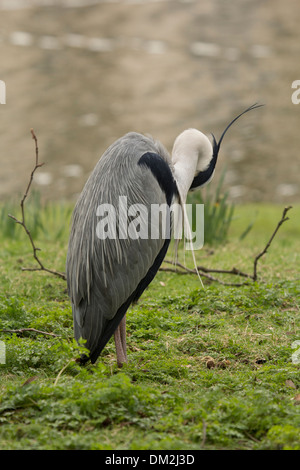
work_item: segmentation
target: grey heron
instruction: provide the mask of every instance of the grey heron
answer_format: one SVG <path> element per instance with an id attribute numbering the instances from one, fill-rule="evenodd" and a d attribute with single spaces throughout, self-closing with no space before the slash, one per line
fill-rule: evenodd
<path id="1" fill-rule="evenodd" d="M 108 216 L 109 207 L 118 208 L 120 214 L 120 198 L 126 197 L 129 206 L 142 205 L 147 208 L 154 204 L 166 204 L 169 208 L 175 200 L 184 205 L 189 190 L 200 188 L 212 178 L 215 168 L 221 143 L 227 130 L 241 115 L 262 105 L 254 104 L 234 118 L 223 132 L 218 143 L 212 134 L 212 144 L 208 137 L 198 130 L 190 129 L 183 131 L 175 140 L 171 156 L 161 143 L 147 136 L 133 132 L 127 134 L 112 144 L 101 157 L 87 181 L 74 209 L 68 248 L 66 268 L 68 291 L 72 306 L 75 339 L 79 341 L 82 337 L 90 354 L 81 357 L 82 364 L 89 360 L 94 363 L 109 340 L 114 335 L 118 366 L 127 362 L 126 345 L 126 313 L 130 305 L 136 302 L 153 279 L 165 257 L 170 241 L 170 237 L 129 237 L 121 233 L 132 218 L 128 212 L 128 219 L 122 222 L 115 220 L 115 214 Z M 111 230 L 115 236 L 110 236 L 104 231 L 99 236 L 99 207 L 105 208 L 101 213 L 106 223 L 113 220 L 117 225 Z"/>

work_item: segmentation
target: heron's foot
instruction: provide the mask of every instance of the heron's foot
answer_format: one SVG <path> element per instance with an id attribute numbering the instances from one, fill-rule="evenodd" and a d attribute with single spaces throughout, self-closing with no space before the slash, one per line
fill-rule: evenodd
<path id="1" fill-rule="evenodd" d="M 125 363 L 127 363 L 127 357 L 126 350 L 123 349 L 122 344 L 117 346 L 116 338 L 115 337 L 116 346 L 117 364 L 119 368 L 122 368 Z"/>
<path id="2" fill-rule="evenodd" d="M 79 363 L 82 367 L 83 366 L 90 360 L 89 356 L 85 355 L 87 354 L 82 354 L 81 356 L 75 359 L 75 362 Z"/>
<path id="3" fill-rule="evenodd" d="M 119 360 L 121 359 L 117 357 L 117 364 L 118 368 L 122 368 L 124 364 L 128 363 L 127 362 L 127 357 L 126 360 Z"/>

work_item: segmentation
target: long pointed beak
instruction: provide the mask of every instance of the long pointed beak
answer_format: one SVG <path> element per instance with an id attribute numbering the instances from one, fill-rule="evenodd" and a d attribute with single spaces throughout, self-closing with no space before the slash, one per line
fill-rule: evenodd
<path id="1" fill-rule="evenodd" d="M 255 103 L 249 107 L 233 119 L 230 123 L 225 129 L 221 135 L 218 143 L 212 133 L 213 143 L 213 153 L 212 158 L 207 169 L 198 173 L 195 177 L 189 190 L 194 190 L 207 183 L 212 179 L 217 161 L 218 156 L 221 144 L 224 137 L 226 133 L 233 123 L 238 120 L 241 116 L 250 111 L 258 108 L 264 106 L 263 104 L 259 104 Z"/>

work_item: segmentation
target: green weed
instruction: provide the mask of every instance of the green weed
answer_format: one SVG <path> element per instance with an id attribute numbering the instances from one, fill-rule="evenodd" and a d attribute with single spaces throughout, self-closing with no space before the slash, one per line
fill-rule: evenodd
<path id="1" fill-rule="evenodd" d="M 69 226 L 72 210 L 72 206 L 66 203 L 54 204 L 50 202 L 42 203 L 39 192 L 33 192 L 25 205 L 25 210 L 26 224 L 34 240 L 41 238 L 53 242 L 67 238 L 69 230 Z M 1 225 L 0 239 L 5 238 L 18 240 L 25 239 L 26 235 L 22 227 L 13 220 L 9 215 L 12 215 L 21 221 L 21 211 L 19 203 L 6 202 L 1 204 L 0 209 L 0 227 Z"/>

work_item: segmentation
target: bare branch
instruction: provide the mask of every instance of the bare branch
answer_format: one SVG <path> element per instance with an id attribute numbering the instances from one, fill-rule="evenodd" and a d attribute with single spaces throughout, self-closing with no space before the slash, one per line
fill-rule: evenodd
<path id="1" fill-rule="evenodd" d="M 208 274 L 206 273 L 211 272 L 221 272 L 231 274 L 236 274 L 231 271 L 211 270 L 207 268 L 204 269 L 206 270 L 202 270 L 201 267 L 197 268 L 198 270 L 200 275 L 210 280 L 210 281 L 217 282 L 223 285 L 228 286 L 232 286 L 239 287 L 243 285 L 249 284 L 248 282 L 238 283 L 231 283 L 225 282 L 219 279 Z M 194 269 L 190 269 L 184 266 L 177 262 L 177 266 L 181 268 L 180 269 L 179 271 L 176 267 L 174 268 L 169 268 L 161 267 L 160 270 L 161 271 L 167 272 L 171 272 L 183 275 L 184 274 L 196 274 L 197 276 L 197 271 Z M 163 261 L 170 264 L 176 266 L 174 263 L 167 260 Z"/>
<path id="2" fill-rule="evenodd" d="M 26 224 L 25 211 L 25 202 L 30 190 L 35 173 L 37 169 L 44 165 L 43 163 L 39 163 L 39 158 L 38 141 L 33 129 L 31 129 L 32 138 L 35 142 L 35 165 L 31 173 L 29 181 L 27 187 L 20 204 L 22 217 L 21 220 L 17 219 L 14 215 L 8 214 L 9 217 L 22 226 L 28 237 L 30 241 L 32 248 L 33 252 L 33 256 L 39 266 L 38 268 L 21 268 L 24 270 L 34 271 L 38 271 L 42 270 L 66 280 L 66 276 L 64 273 L 46 268 L 38 257 L 37 252 L 41 250 L 36 246 L 32 237 L 31 233 Z"/>
<path id="3" fill-rule="evenodd" d="M 286 217 L 287 212 L 293 207 L 291 206 L 287 206 L 284 210 L 281 218 L 268 242 L 262 251 L 255 257 L 254 262 L 253 273 L 252 278 L 255 282 L 257 279 L 257 265 L 259 260 L 263 255 L 267 253 L 267 251 L 271 244 L 276 234 L 280 227 L 285 221 L 289 220 L 289 217 Z"/>
<path id="4" fill-rule="evenodd" d="M 57 337 L 61 336 L 53 333 L 47 332 L 46 332 L 32 328 L 22 328 L 18 329 L 4 329 L 0 330 L 1 332 L 5 333 L 18 334 L 22 334 L 25 332 L 33 332 L 39 334 L 48 335 L 53 337 Z"/>
<path id="5" fill-rule="evenodd" d="M 197 266 L 198 271 L 204 273 L 219 273 L 235 275 L 242 276 L 240 277 L 252 278 L 252 275 L 245 273 L 234 267 L 230 270 L 214 269 L 207 268 L 203 266 Z M 191 273 L 196 274 L 196 270 L 194 269 L 190 269 L 180 263 L 166 260 L 163 261 L 166 263 L 171 264 L 179 267 L 185 271 L 187 273 Z M 169 268 L 165 268 L 162 270 L 167 271 L 168 269 Z M 177 271 L 175 270 L 171 270 L 175 272 Z"/>
<path id="6" fill-rule="evenodd" d="M 203 266 L 199 266 L 196 268 L 200 271 L 214 273 L 228 274 L 235 275 L 247 278 L 252 278 L 251 274 L 245 273 L 234 267 L 230 270 L 214 269 L 210 269 L 206 268 Z"/>
<path id="7" fill-rule="evenodd" d="M 284 210 L 281 218 L 268 242 L 264 248 L 254 259 L 253 274 L 246 273 L 234 267 L 230 270 L 214 269 L 210 269 L 203 266 L 197 266 L 197 269 L 201 276 L 205 277 L 212 281 L 215 281 L 223 285 L 232 286 L 240 286 L 249 284 L 249 282 L 235 283 L 227 283 L 223 281 L 208 274 L 209 273 L 213 273 L 235 275 L 246 278 L 253 281 L 257 281 L 257 267 L 259 259 L 265 254 L 266 254 L 278 230 L 283 223 L 290 219 L 286 215 L 288 211 L 293 207 L 288 205 Z M 177 262 L 173 262 L 168 260 L 164 260 L 164 263 L 170 264 L 176 267 L 172 268 L 161 267 L 160 270 L 167 272 L 173 272 L 179 274 L 197 274 L 196 269 L 191 269 Z"/>
<path id="8" fill-rule="evenodd" d="M 205 420 L 203 418 L 202 423 L 202 441 L 200 445 L 201 448 L 205 448 L 204 447 L 206 440 L 206 435 L 207 425 Z"/>

